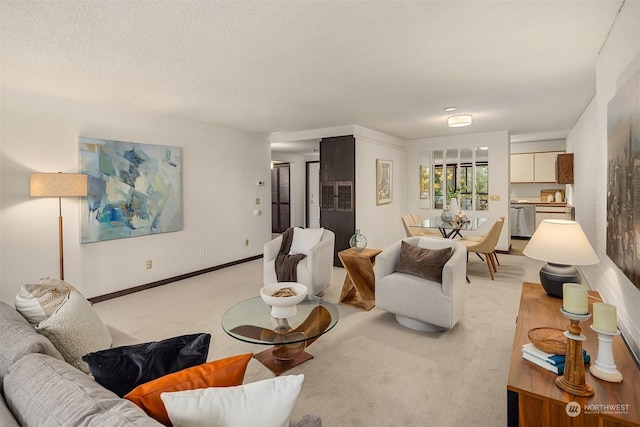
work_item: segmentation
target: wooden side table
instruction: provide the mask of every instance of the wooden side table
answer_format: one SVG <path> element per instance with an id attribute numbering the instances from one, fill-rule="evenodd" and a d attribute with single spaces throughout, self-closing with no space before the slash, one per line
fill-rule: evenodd
<path id="1" fill-rule="evenodd" d="M 375 277 L 373 267 L 375 263 L 375 257 L 383 251 L 376 249 L 365 249 L 359 252 L 351 248 L 339 252 L 338 256 L 342 263 L 345 269 L 347 274 L 345 278 L 339 302 L 369 311 L 375 306 Z"/>
<path id="2" fill-rule="evenodd" d="M 556 375 L 522 359 L 522 345 L 529 342 L 527 334 L 530 329 L 537 327 L 551 327 L 565 330 L 569 322 L 560 312 L 562 299 L 548 296 L 540 284 L 528 283 L 523 283 L 519 310 L 511 357 L 507 386 L 508 412 L 508 426 L 530 427 L 549 426 L 583 427 L 600 426 L 612 427 L 629 426 L 640 426 L 640 386 L 640 372 L 620 335 L 613 337 L 613 351 L 616 365 L 624 377 L 622 383 L 614 383 L 603 381 L 591 375 L 587 366 L 585 370 L 585 381 L 594 389 L 594 397 L 581 397 L 572 395 L 559 388 L 555 383 Z M 590 327 L 593 317 L 581 323 L 582 333 L 586 338 L 582 346 L 590 355 L 593 364 L 598 354 L 598 336 Z M 589 311 L 593 312 L 592 303 L 600 301 L 597 291 L 589 290 Z M 567 412 L 567 405 L 571 401 L 580 406 L 580 411 Z"/>

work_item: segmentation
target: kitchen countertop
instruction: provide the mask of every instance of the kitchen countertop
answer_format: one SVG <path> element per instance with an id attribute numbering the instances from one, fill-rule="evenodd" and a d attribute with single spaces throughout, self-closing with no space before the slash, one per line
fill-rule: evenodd
<path id="1" fill-rule="evenodd" d="M 568 206 L 566 202 L 549 202 L 538 200 L 537 201 L 533 199 L 512 199 L 510 203 L 513 204 L 527 204 L 539 206 L 546 206 L 563 207 Z"/>

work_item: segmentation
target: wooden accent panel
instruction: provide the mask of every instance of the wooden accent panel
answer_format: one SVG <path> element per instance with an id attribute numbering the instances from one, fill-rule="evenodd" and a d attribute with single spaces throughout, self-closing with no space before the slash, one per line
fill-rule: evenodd
<path id="1" fill-rule="evenodd" d="M 334 232 L 335 236 L 334 259 L 334 266 L 341 266 L 337 253 L 350 247 L 349 240 L 355 231 L 355 202 L 356 193 L 355 170 L 355 138 L 351 136 L 338 136 L 340 137 L 324 138 L 320 141 L 320 184 L 321 190 L 320 225 Z"/>
<path id="2" fill-rule="evenodd" d="M 559 154 L 557 158 L 557 175 L 558 183 L 563 184 L 574 184 L 574 164 L 573 153 L 567 153 L 565 154 Z"/>
<path id="3" fill-rule="evenodd" d="M 509 420 L 517 419 L 520 426 L 526 427 L 531 426 L 640 426 L 640 386 L 640 371 L 621 337 L 615 336 L 613 342 L 613 351 L 616 365 L 624 378 L 622 383 L 609 383 L 592 376 L 586 365 L 585 380 L 594 389 L 594 397 L 578 397 L 565 392 L 554 384 L 556 375 L 522 359 L 521 346 L 529 341 L 527 335 L 529 330 L 536 327 L 549 327 L 565 329 L 569 322 L 560 312 L 562 299 L 548 296 L 539 284 L 524 282 L 522 289 L 521 299 L 511 357 L 507 389 L 517 394 L 517 408 L 509 405 Z M 605 411 L 594 410 L 587 413 L 583 411 L 575 418 L 570 417 L 565 413 L 566 404 L 572 401 L 577 402 L 582 409 L 587 405 L 629 405 L 627 413 L 616 414 Z M 581 323 L 582 333 L 586 338 L 582 346 L 591 356 L 594 363 L 598 352 L 598 335 L 590 328 L 592 317 L 586 321 Z M 600 301 L 599 293 L 589 290 L 589 308 L 592 313 L 592 303 Z M 517 417 L 511 412 L 517 410 Z"/>

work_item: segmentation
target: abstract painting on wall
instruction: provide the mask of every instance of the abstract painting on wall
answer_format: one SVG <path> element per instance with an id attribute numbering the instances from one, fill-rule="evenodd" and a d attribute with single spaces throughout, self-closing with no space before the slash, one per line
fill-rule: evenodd
<path id="1" fill-rule="evenodd" d="M 81 242 L 86 243 L 177 231 L 182 229 L 181 151 L 179 147 L 165 146 L 80 137 L 79 142 L 80 172 L 88 175 L 88 190 L 87 203 L 83 206 L 81 214 Z"/>
<path id="2" fill-rule="evenodd" d="M 620 87 L 608 105 L 608 160 L 606 253 L 636 287 L 640 288 L 640 69 Z"/>

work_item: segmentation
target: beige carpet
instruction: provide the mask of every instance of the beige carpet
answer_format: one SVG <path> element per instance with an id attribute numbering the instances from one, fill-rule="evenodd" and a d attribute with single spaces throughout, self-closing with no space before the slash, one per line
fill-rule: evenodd
<path id="1" fill-rule="evenodd" d="M 498 254 L 500 265 L 495 281 L 491 281 L 486 264 L 475 257 L 470 257 L 468 272 L 471 282 L 467 287 L 465 316 L 452 330 L 442 333 L 422 333 L 405 328 L 397 323 L 393 315 L 375 308 L 367 312 L 339 304 L 340 320 L 336 326 L 307 349 L 315 358 L 289 371 L 290 374 L 305 373 L 305 380 L 292 417 L 297 420 L 307 413 L 321 415 L 324 427 L 363 426 L 506 426 L 506 381 L 522 281 L 536 281 L 541 263 L 526 257 Z M 262 351 L 265 347 L 236 341 L 221 330 L 220 321 L 225 311 L 235 303 L 257 295 L 262 282 L 262 259 L 97 304 L 95 308 L 105 321 L 145 341 L 156 340 L 187 333 L 208 332 L 212 334 L 209 361 L 241 353 Z M 253 358 L 248 366 L 245 383 L 273 377 L 270 371 Z M 333 284 L 325 294 L 327 300 L 337 303 L 345 273 L 342 268 L 334 268 Z"/>

